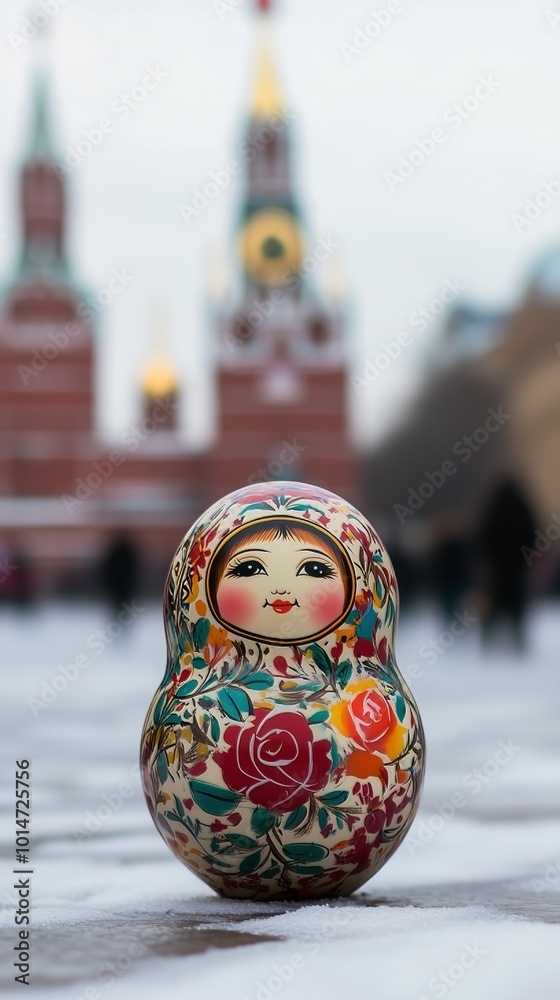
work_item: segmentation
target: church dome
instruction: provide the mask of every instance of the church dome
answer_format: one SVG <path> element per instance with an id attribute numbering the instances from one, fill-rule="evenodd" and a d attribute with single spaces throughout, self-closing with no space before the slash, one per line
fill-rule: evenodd
<path id="1" fill-rule="evenodd" d="M 152 358 L 143 371 L 141 379 L 141 388 L 144 396 L 151 398 L 156 398 L 173 394 L 178 391 L 179 385 L 174 369 L 169 359 L 163 355 L 159 355 Z"/>
<path id="2" fill-rule="evenodd" d="M 140 376 L 140 388 L 144 399 L 156 399 L 160 397 L 178 394 L 180 387 L 180 383 L 175 366 L 172 359 L 170 344 L 169 320 L 166 308 L 163 303 L 159 302 L 153 306 L 149 335 L 149 342 L 148 357 Z"/>

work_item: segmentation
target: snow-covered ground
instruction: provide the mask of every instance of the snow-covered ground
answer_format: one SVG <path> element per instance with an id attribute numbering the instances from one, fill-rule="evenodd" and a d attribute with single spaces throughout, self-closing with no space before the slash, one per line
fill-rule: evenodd
<path id="1" fill-rule="evenodd" d="M 0 611 L 3 698 L 1 816 L 2 889 L 1 910 L 2 985 L 14 996 L 23 988 L 13 981 L 16 938 L 12 870 L 15 866 L 14 761 L 32 760 L 32 995 L 47 1000 L 103 1000 L 171 995 L 258 1000 L 348 996 L 359 991 L 386 1000 L 420 1000 L 448 996 L 481 1000 L 520 1000 L 558 994 L 560 980 L 560 614 L 557 606 L 537 609 L 530 622 L 530 652 L 521 657 L 505 652 L 482 653 L 475 625 L 451 645 L 433 611 L 416 612 L 400 626 L 397 656 L 420 704 L 428 741 L 428 768 L 422 807 L 408 838 L 387 865 L 360 893 L 348 900 L 318 904 L 257 904 L 222 901 L 177 862 L 153 828 L 140 789 L 136 754 L 145 711 L 163 672 L 164 648 L 159 609 L 147 608 L 116 639 L 102 632 L 110 618 L 103 609 L 45 608 L 29 616 Z"/>

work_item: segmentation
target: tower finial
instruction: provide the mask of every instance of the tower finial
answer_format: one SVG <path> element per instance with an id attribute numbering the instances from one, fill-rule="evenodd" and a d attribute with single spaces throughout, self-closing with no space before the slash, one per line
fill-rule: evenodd
<path id="1" fill-rule="evenodd" d="M 178 394 L 179 388 L 179 380 L 174 366 L 171 360 L 169 326 L 167 312 L 162 303 L 157 303 L 153 310 L 149 336 L 149 353 L 148 360 L 141 374 L 140 381 L 141 390 L 145 398 L 153 398 Z"/>
<path id="2" fill-rule="evenodd" d="M 277 114 L 282 114 L 284 110 L 284 103 L 281 96 L 273 58 L 268 29 L 268 23 L 264 23 L 260 26 L 258 46 L 256 80 L 253 95 L 251 110 L 253 117 L 261 119 L 268 119 Z M 269 0 L 259 0 L 259 9 L 263 14 L 269 11 Z"/>
<path id="3" fill-rule="evenodd" d="M 26 153 L 27 162 L 35 161 L 52 162 L 56 160 L 55 146 L 52 133 L 49 103 L 49 35 L 48 28 L 45 24 L 38 31 L 35 43 L 35 53 L 32 89 L 31 116 L 30 129 Z"/>
<path id="4" fill-rule="evenodd" d="M 50 124 L 47 77 L 44 69 L 40 67 L 35 72 L 33 84 L 31 126 L 26 156 L 27 162 L 36 160 L 50 162 L 55 161 L 55 153 Z"/>

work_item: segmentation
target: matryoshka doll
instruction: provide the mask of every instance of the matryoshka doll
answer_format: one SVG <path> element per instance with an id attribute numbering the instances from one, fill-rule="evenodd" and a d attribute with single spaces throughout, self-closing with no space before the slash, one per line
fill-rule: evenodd
<path id="1" fill-rule="evenodd" d="M 178 547 L 167 578 L 164 611 L 168 651 L 166 673 L 151 705 L 143 729 L 141 756 L 143 788 L 158 830 L 178 859 L 222 895 L 259 900 L 347 896 L 371 877 L 392 855 L 409 829 L 418 804 L 423 772 L 423 732 L 417 706 L 395 663 L 393 644 L 399 599 L 394 571 L 380 539 L 366 519 L 339 496 L 305 484 L 284 482 L 246 487 L 230 494 L 201 516 Z"/>

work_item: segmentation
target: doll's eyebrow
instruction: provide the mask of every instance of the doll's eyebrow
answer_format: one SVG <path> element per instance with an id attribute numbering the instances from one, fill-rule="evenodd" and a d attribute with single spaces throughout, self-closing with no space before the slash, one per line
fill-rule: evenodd
<path id="1" fill-rule="evenodd" d="M 232 559 L 251 552 L 270 552 L 270 550 L 265 548 L 249 547 L 250 548 L 240 549 L 229 558 Z"/>
<path id="2" fill-rule="evenodd" d="M 301 548 L 297 551 L 308 552 L 312 552 L 320 555 L 325 558 L 330 559 L 334 561 L 330 555 L 322 550 L 320 550 L 313 548 Z"/>

